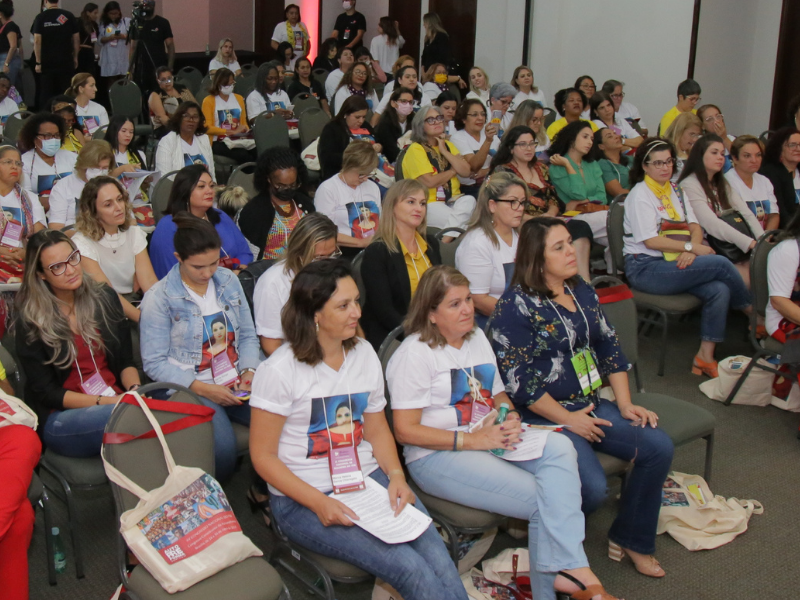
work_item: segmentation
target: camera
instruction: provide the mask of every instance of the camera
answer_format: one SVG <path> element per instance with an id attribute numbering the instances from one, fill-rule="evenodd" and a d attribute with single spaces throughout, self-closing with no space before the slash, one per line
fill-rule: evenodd
<path id="1" fill-rule="evenodd" d="M 132 16 L 134 21 L 143 20 L 152 15 L 155 9 L 155 4 L 154 0 L 134 0 L 132 7 Z"/>

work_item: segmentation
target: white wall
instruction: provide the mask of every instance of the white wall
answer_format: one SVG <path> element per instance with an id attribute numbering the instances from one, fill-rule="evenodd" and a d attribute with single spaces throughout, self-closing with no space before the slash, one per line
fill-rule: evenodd
<path id="1" fill-rule="evenodd" d="M 725 116 L 728 131 L 735 135 L 746 133 L 758 135 L 768 128 L 780 24 L 781 0 L 702 0 L 700 16 L 695 77 L 702 87 L 702 103 L 717 104 Z"/>
<path id="2" fill-rule="evenodd" d="M 677 84 L 686 78 L 692 26 L 693 0 L 569 0 L 539 0 L 534 2 L 530 64 L 534 70 L 535 83 L 546 92 L 549 106 L 556 91 L 571 86 L 580 75 L 589 74 L 599 87 L 606 79 L 616 79 L 625 82 L 626 99 L 638 107 L 643 119 L 653 134 L 662 115 L 675 104 Z M 479 21 L 478 39 L 485 35 Z"/>
<path id="3" fill-rule="evenodd" d="M 389 14 L 389 0 L 361 0 L 356 2 L 356 11 L 362 13 L 366 19 L 367 29 L 362 41 L 365 46 L 369 48 L 372 38 L 376 36 L 379 19 Z M 343 12 L 342 3 L 336 0 L 325 0 L 321 2 L 322 6 L 322 26 L 321 39 L 325 39 L 329 37 L 333 29 L 337 16 Z"/>
<path id="4" fill-rule="evenodd" d="M 514 69 L 522 63 L 524 32 L 524 22 L 525 0 L 478 0 L 477 6 L 475 52 L 475 64 L 483 68 L 492 83 L 510 80 Z"/>

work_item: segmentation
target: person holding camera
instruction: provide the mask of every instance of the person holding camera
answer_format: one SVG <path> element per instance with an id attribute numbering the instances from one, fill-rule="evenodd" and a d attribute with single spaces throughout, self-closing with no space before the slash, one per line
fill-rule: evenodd
<path id="1" fill-rule="evenodd" d="M 34 36 L 35 71 L 40 74 L 39 85 L 39 106 L 44 107 L 52 96 L 62 93 L 69 85 L 77 67 L 80 44 L 80 27 L 74 15 L 70 12 L 59 8 L 59 0 L 47 0 L 44 4 L 45 10 L 35 17 L 31 31 Z"/>
<path id="2" fill-rule="evenodd" d="M 166 18 L 155 14 L 156 0 L 142 0 L 134 3 L 134 17 L 130 33 L 130 52 L 129 77 L 133 78 L 143 91 L 151 91 L 159 89 L 155 76 L 155 71 L 158 67 L 167 66 L 172 70 L 175 57 L 175 46 L 170 22 Z"/>

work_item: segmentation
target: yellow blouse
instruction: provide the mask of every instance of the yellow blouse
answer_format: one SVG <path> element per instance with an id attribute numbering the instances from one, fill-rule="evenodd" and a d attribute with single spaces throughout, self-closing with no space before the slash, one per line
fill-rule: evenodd
<path id="1" fill-rule="evenodd" d="M 411 253 L 402 242 L 398 239 L 405 261 L 409 277 L 412 298 L 415 293 L 422 275 L 432 266 L 425 253 L 426 253 L 428 246 L 424 238 L 416 231 L 415 238 L 418 249 L 418 253 Z"/>

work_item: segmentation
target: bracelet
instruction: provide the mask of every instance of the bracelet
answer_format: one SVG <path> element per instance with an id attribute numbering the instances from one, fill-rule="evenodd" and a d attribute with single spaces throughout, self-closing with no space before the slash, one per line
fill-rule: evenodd
<path id="1" fill-rule="evenodd" d="M 100 394 L 97 398 L 96 403 L 96 405 L 100 405 L 100 401 L 102 397 Z"/>
<path id="2" fill-rule="evenodd" d="M 130 386 L 127 391 L 133 391 L 139 388 L 140 386 L 140 384 L 136 383 Z"/>
<path id="3" fill-rule="evenodd" d="M 453 446 L 453 451 L 457 451 L 458 449 L 458 432 L 456 431 L 454 431 Z"/>
<path id="4" fill-rule="evenodd" d="M 461 451 L 463 450 L 464 440 L 464 432 L 459 431 L 458 433 L 457 431 L 457 451 Z"/>

